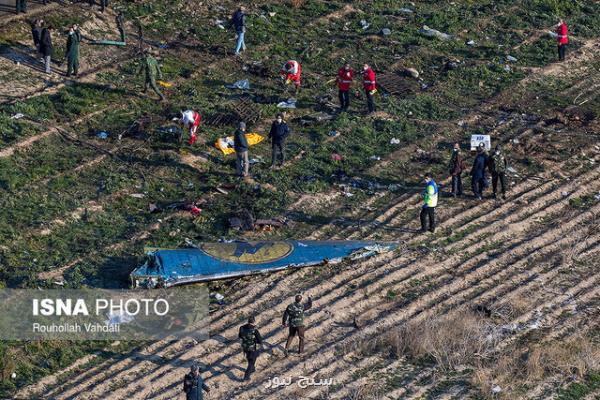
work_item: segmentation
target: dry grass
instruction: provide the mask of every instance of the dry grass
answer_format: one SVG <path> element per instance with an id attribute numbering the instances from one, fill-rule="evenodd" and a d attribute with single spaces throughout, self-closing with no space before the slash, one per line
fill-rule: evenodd
<path id="1" fill-rule="evenodd" d="M 305 0 L 292 0 L 291 3 L 292 3 L 292 7 L 297 8 L 301 7 L 305 2 Z"/>
<path id="2" fill-rule="evenodd" d="M 591 372 L 600 370 L 600 346 L 588 338 L 579 336 L 560 342 L 549 342 L 538 344 L 533 347 L 524 350 L 518 347 L 508 349 L 496 359 L 479 365 L 473 374 L 471 380 L 472 384 L 487 398 L 496 398 L 491 392 L 492 385 L 498 385 L 502 388 L 503 398 L 514 399 L 516 390 L 526 385 L 534 386 L 550 377 L 569 378 L 576 377 L 581 379 Z"/>
<path id="3" fill-rule="evenodd" d="M 473 364 L 478 360 L 490 358 L 496 344 L 494 335 L 490 335 L 491 326 L 479 316 L 467 310 L 459 310 L 446 315 L 414 321 L 386 333 L 380 340 L 379 348 L 383 349 L 387 348 L 394 357 L 407 357 L 414 360 L 427 359 L 433 360 L 440 369 L 447 371 L 452 370 L 461 365 Z"/>

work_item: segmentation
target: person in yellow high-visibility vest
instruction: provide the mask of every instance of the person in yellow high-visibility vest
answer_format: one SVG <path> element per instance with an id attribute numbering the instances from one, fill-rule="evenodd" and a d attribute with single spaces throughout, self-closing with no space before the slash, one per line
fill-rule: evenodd
<path id="1" fill-rule="evenodd" d="M 433 233 L 435 230 L 435 209 L 437 205 L 438 199 L 438 188 L 430 173 L 426 173 L 425 178 L 426 188 L 424 196 L 424 204 L 421 211 L 420 216 L 421 228 L 421 232 L 425 232 L 427 225 L 427 217 L 429 220 L 429 231 Z"/>

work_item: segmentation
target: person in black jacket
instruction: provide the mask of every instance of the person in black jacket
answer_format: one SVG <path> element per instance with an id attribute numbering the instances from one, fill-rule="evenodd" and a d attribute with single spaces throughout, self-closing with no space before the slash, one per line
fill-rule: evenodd
<path id="1" fill-rule="evenodd" d="M 249 169 L 248 150 L 249 147 L 247 139 L 245 135 L 246 127 L 245 122 L 240 122 L 238 128 L 234 133 L 234 149 L 236 153 L 236 167 L 237 173 L 240 177 L 244 177 L 248 176 Z"/>
<path id="2" fill-rule="evenodd" d="M 191 366 L 190 373 L 185 375 L 184 380 L 183 390 L 186 395 L 186 400 L 203 400 L 203 390 L 209 393 L 210 391 L 209 387 L 205 384 L 203 379 L 200 374 L 200 370 L 199 365 L 195 364 Z"/>
<path id="3" fill-rule="evenodd" d="M 254 316 L 250 316 L 247 321 L 247 324 L 243 325 L 239 328 L 239 332 L 238 336 L 241 340 L 242 348 L 248 362 L 248 365 L 244 376 L 244 380 L 249 380 L 252 373 L 255 372 L 255 364 L 259 354 L 259 347 L 262 343 L 262 338 L 255 324 L 255 320 Z"/>
<path id="4" fill-rule="evenodd" d="M 43 29 L 41 36 L 41 52 L 44 58 L 45 64 L 45 72 L 50 75 L 51 72 L 51 58 L 53 49 L 51 37 L 51 32 L 53 31 L 53 27 L 51 25 Z"/>
<path id="5" fill-rule="evenodd" d="M 235 30 L 237 36 L 236 41 L 235 55 L 240 55 L 240 50 L 246 50 L 245 40 L 246 24 L 246 19 L 245 8 L 241 5 L 238 10 L 233 14 L 231 22 Z"/>
<path id="6" fill-rule="evenodd" d="M 32 37 L 36 51 L 36 58 L 39 59 L 41 58 L 41 39 L 43 28 L 42 29 L 43 24 L 43 20 L 41 19 L 35 19 L 32 25 Z"/>
<path id="7" fill-rule="evenodd" d="M 276 120 L 272 124 L 271 129 L 268 136 L 271 140 L 272 148 L 272 154 L 271 167 L 274 167 L 277 157 L 277 148 L 279 151 L 281 160 L 279 165 L 282 166 L 285 161 L 285 139 L 290 135 L 290 130 L 287 124 L 283 119 L 283 115 L 281 113 L 277 115 Z"/>
<path id="8" fill-rule="evenodd" d="M 471 172 L 472 180 L 472 189 L 475 196 L 478 200 L 482 200 L 483 190 L 488 186 L 485 173 L 485 169 L 488 167 L 489 161 L 487 153 L 485 149 L 485 144 L 481 142 L 477 149 L 477 154 L 473 163 Z"/>

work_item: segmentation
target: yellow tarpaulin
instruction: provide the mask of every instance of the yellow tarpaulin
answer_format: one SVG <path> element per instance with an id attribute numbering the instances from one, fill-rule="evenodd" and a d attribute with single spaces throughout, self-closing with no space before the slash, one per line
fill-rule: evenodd
<path id="1" fill-rule="evenodd" d="M 234 143 L 233 136 L 229 136 L 224 138 L 219 138 L 215 143 L 215 147 L 222 151 L 224 155 L 227 155 L 235 153 L 235 151 L 233 147 Z M 265 138 L 257 133 L 246 133 L 245 137 L 246 136 L 249 146 L 255 145 L 263 141 Z"/>
<path id="2" fill-rule="evenodd" d="M 168 82 L 162 81 L 161 82 L 160 80 L 156 82 L 161 86 L 165 87 L 166 88 L 172 87 L 173 85 L 173 84 Z"/>

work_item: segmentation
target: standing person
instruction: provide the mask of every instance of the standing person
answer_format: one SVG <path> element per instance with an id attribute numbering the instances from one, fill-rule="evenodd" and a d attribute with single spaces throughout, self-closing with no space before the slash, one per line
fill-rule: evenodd
<path id="1" fill-rule="evenodd" d="M 41 19 L 36 19 L 32 25 L 32 37 L 36 51 L 36 58 L 39 60 L 41 57 L 41 40 L 43 28 L 42 29 L 43 24 L 43 20 Z"/>
<path id="2" fill-rule="evenodd" d="M 249 380 L 252 373 L 255 372 L 255 363 L 259 353 L 258 346 L 262 344 L 262 338 L 258 330 L 255 325 L 255 316 L 250 316 L 246 322 L 248 323 L 240 327 L 238 336 L 241 340 L 242 348 L 247 360 L 248 364 L 244 377 L 244 380 Z"/>
<path id="3" fill-rule="evenodd" d="M 193 145 L 197 139 L 197 130 L 201 123 L 201 117 L 200 113 L 192 110 L 181 111 L 181 117 L 179 120 L 184 126 L 185 128 L 189 129 L 190 138 L 188 142 L 189 145 Z"/>
<path id="4" fill-rule="evenodd" d="M 272 124 L 271 129 L 268 136 L 271 140 L 272 150 L 272 154 L 271 167 L 275 166 L 277 155 L 277 150 L 279 150 L 281 160 L 279 165 L 282 166 L 285 161 L 285 139 L 290 135 L 290 130 L 287 124 L 283 119 L 283 115 L 280 113 L 276 115 L 276 120 Z"/>
<path id="5" fill-rule="evenodd" d="M 493 197 L 496 198 L 497 192 L 497 188 L 498 180 L 500 180 L 502 196 L 503 199 L 506 199 L 506 171 L 508 167 L 507 161 L 502 151 L 501 145 L 499 144 L 495 146 L 495 151 L 489 159 L 489 169 L 492 176 Z"/>
<path id="6" fill-rule="evenodd" d="M 53 31 L 53 27 L 54 26 L 50 25 L 42 30 L 41 39 L 41 52 L 44 58 L 45 66 L 45 71 L 47 74 L 51 74 L 51 58 L 53 49 L 51 37 L 51 32 Z"/>
<path id="7" fill-rule="evenodd" d="M 141 60 L 141 64 L 137 74 L 139 74 L 143 72 L 145 77 L 144 93 L 146 93 L 149 85 L 153 90 L 159 97 L 160 101 L 164 101 L 165 97 L 158 88 L 156 82 L 156 78 L 162 79 L 162 72 L 159 65 L 157 60 L 153 57 L 149 48 L 147 48 L 144 52 Z"/>
<path id="8" fill-rule="evenodd" d="M 241 5 L 232 17 L 232 23 L 236 33 L 237 37 L 235 52 L 235 56 L 239 56 L 241 50 L 246 50 L 245 40 L 246 24 L 246 19 L 245 8 Z"/>
<path id="9" fill-rule="evenodd" d="M 234 133 L 234 149 L 236 153 L 236 169 L 238 176 L 243 177 L 247 177 L 249 172 L 249 166 L 248 151 L 249 145 L 245 133 L 246 129 L 246 125 L 243 121 L 239 123 L 238 128 Z"/>
<path id="10" fill-rule="evenodd" d="M 452 179 L 452 193 L 454 197 L 462 195 L 462 173 L 466 168 L 466 166 L 462 155 L 460 151 L 460 144 L 455 142 L 449 166 L 449 171 L 451 175 Z"/>
<path id="11" fill-rule="evenodd" d="M 350 101 L 349 91 L 353 81 L 353 71 L 351 68 L 349 63 L 345 63 L 343 67 L 339 69 L 337 79 L 337 83 L 339 91 L 339 97 L 341 109 L 342 113 L 343 112 L 347 111 Z"/>
<path id="12" fill-rule="evenodd" d="M 483 190 L 487 187 L 487 183 L 485 173 L 485 169 L 488 165 L 488 156 L 485 150 L 485 143 L 480 143 L 477 149 L 477 154 L 473 163 L 471 171 L 472 181 L 472 189 L 475 196 L 478 200 L 482 200 Z"/>
<path id="13" fill-rule="evenodd" d="M 568 35 L 568 29 L 564 21 L 561 18 L 556 26 L 556 32 L 557 36 L 558 48 L 559 61 L 564 61 L 565 59 L 566 47 L 569 42 Z"/>
<path id="14" fill-rule="evenodd" d="M 204 382 L 203 378 L 200 374 L 200 369 L 198 365 L 195 364 L 191 366 L 190 373 L 185 375 L 184 380 L 183 390 L 186 395 L 186 400 L 203 400 L 204 396 L 203 394 L 203 390 L 209 393 L 210 389 Z"/>
<path id="15" fill-rule="evenodd" d="M 287 341 L 285 347 L 285 354 L 288 355 L 288 350 L 294 337 L 298 334 L 299 342 L 299 353 L 303 353 L 304 349 L 305 330 L 304 319 L 304 313 L 312 307 L 312 300 L 310 296 L 306 304 L 302 304 L 302 296 L 298 294 L 295 297 L 294 303 L 288 305 L 283 315 L 282 324 L 286 328 L 289 324 L 289 331 Z"/>
<path id="16" fill-rule="evenodd" d="M 376 85 L 376 77 L 375 73 L 372 69 L 368 64 L 363 64 L 363 84 L 367 100 L 368 112 L 372 114 L 375 110 L 375 106 L 373 96 L 377 92 Z"/>
<path id="17" fill-rule="evenodd" d="M 78 74 L 79 66 L 79 49 L 81 40 L 81 36 L 78 25 L 74 24 L 70 29 L 68 35 L 66 53 L 66 57 L 68 62 L 67 73 L 66 77 L 70 77 L 72 72 L 76 78 Z"/>
<path id="18" fill-rule="evenodd" d="M 27 5 L 26 0 L 16 0 L 15 6 L 16 8 L 16 13 L 17 15 L 22 12 L 23 13 L 27 13 Z"/>
<path id="19" fill-rule="evenodd" d="M 435 232 L 435 207 L 437 206 L 438 196 L 438 188 L 430 173 L 426 173 L 425 178 L 426 188 L 424 196 L 424 204 L 420 213 L 421 232 L 425 232 L 427 228 L 427 217 L 429 220 L 429 231 L 433 233 Z"/>
<path id="20" fill-rule="evenodd" d="M 292 60 L 288 60 L 283 66 L 281 70 L 282 79 L 284 79 L 286 86 L 293 82 L 295 86 L 295 94 L 297 95 L 300 89 L 301 83 L 301 67 L 298 61 Z"/>
<path id="21" fill-rule="evenodd" d="M 99 0 L 100 2 L 101 12 L 104 12 L 106 7 L 108 7 L 108 0 Z M 88 2 L 91 8 L 92 7 L 95 5 L 95 0 L 89 0 Z"/>

